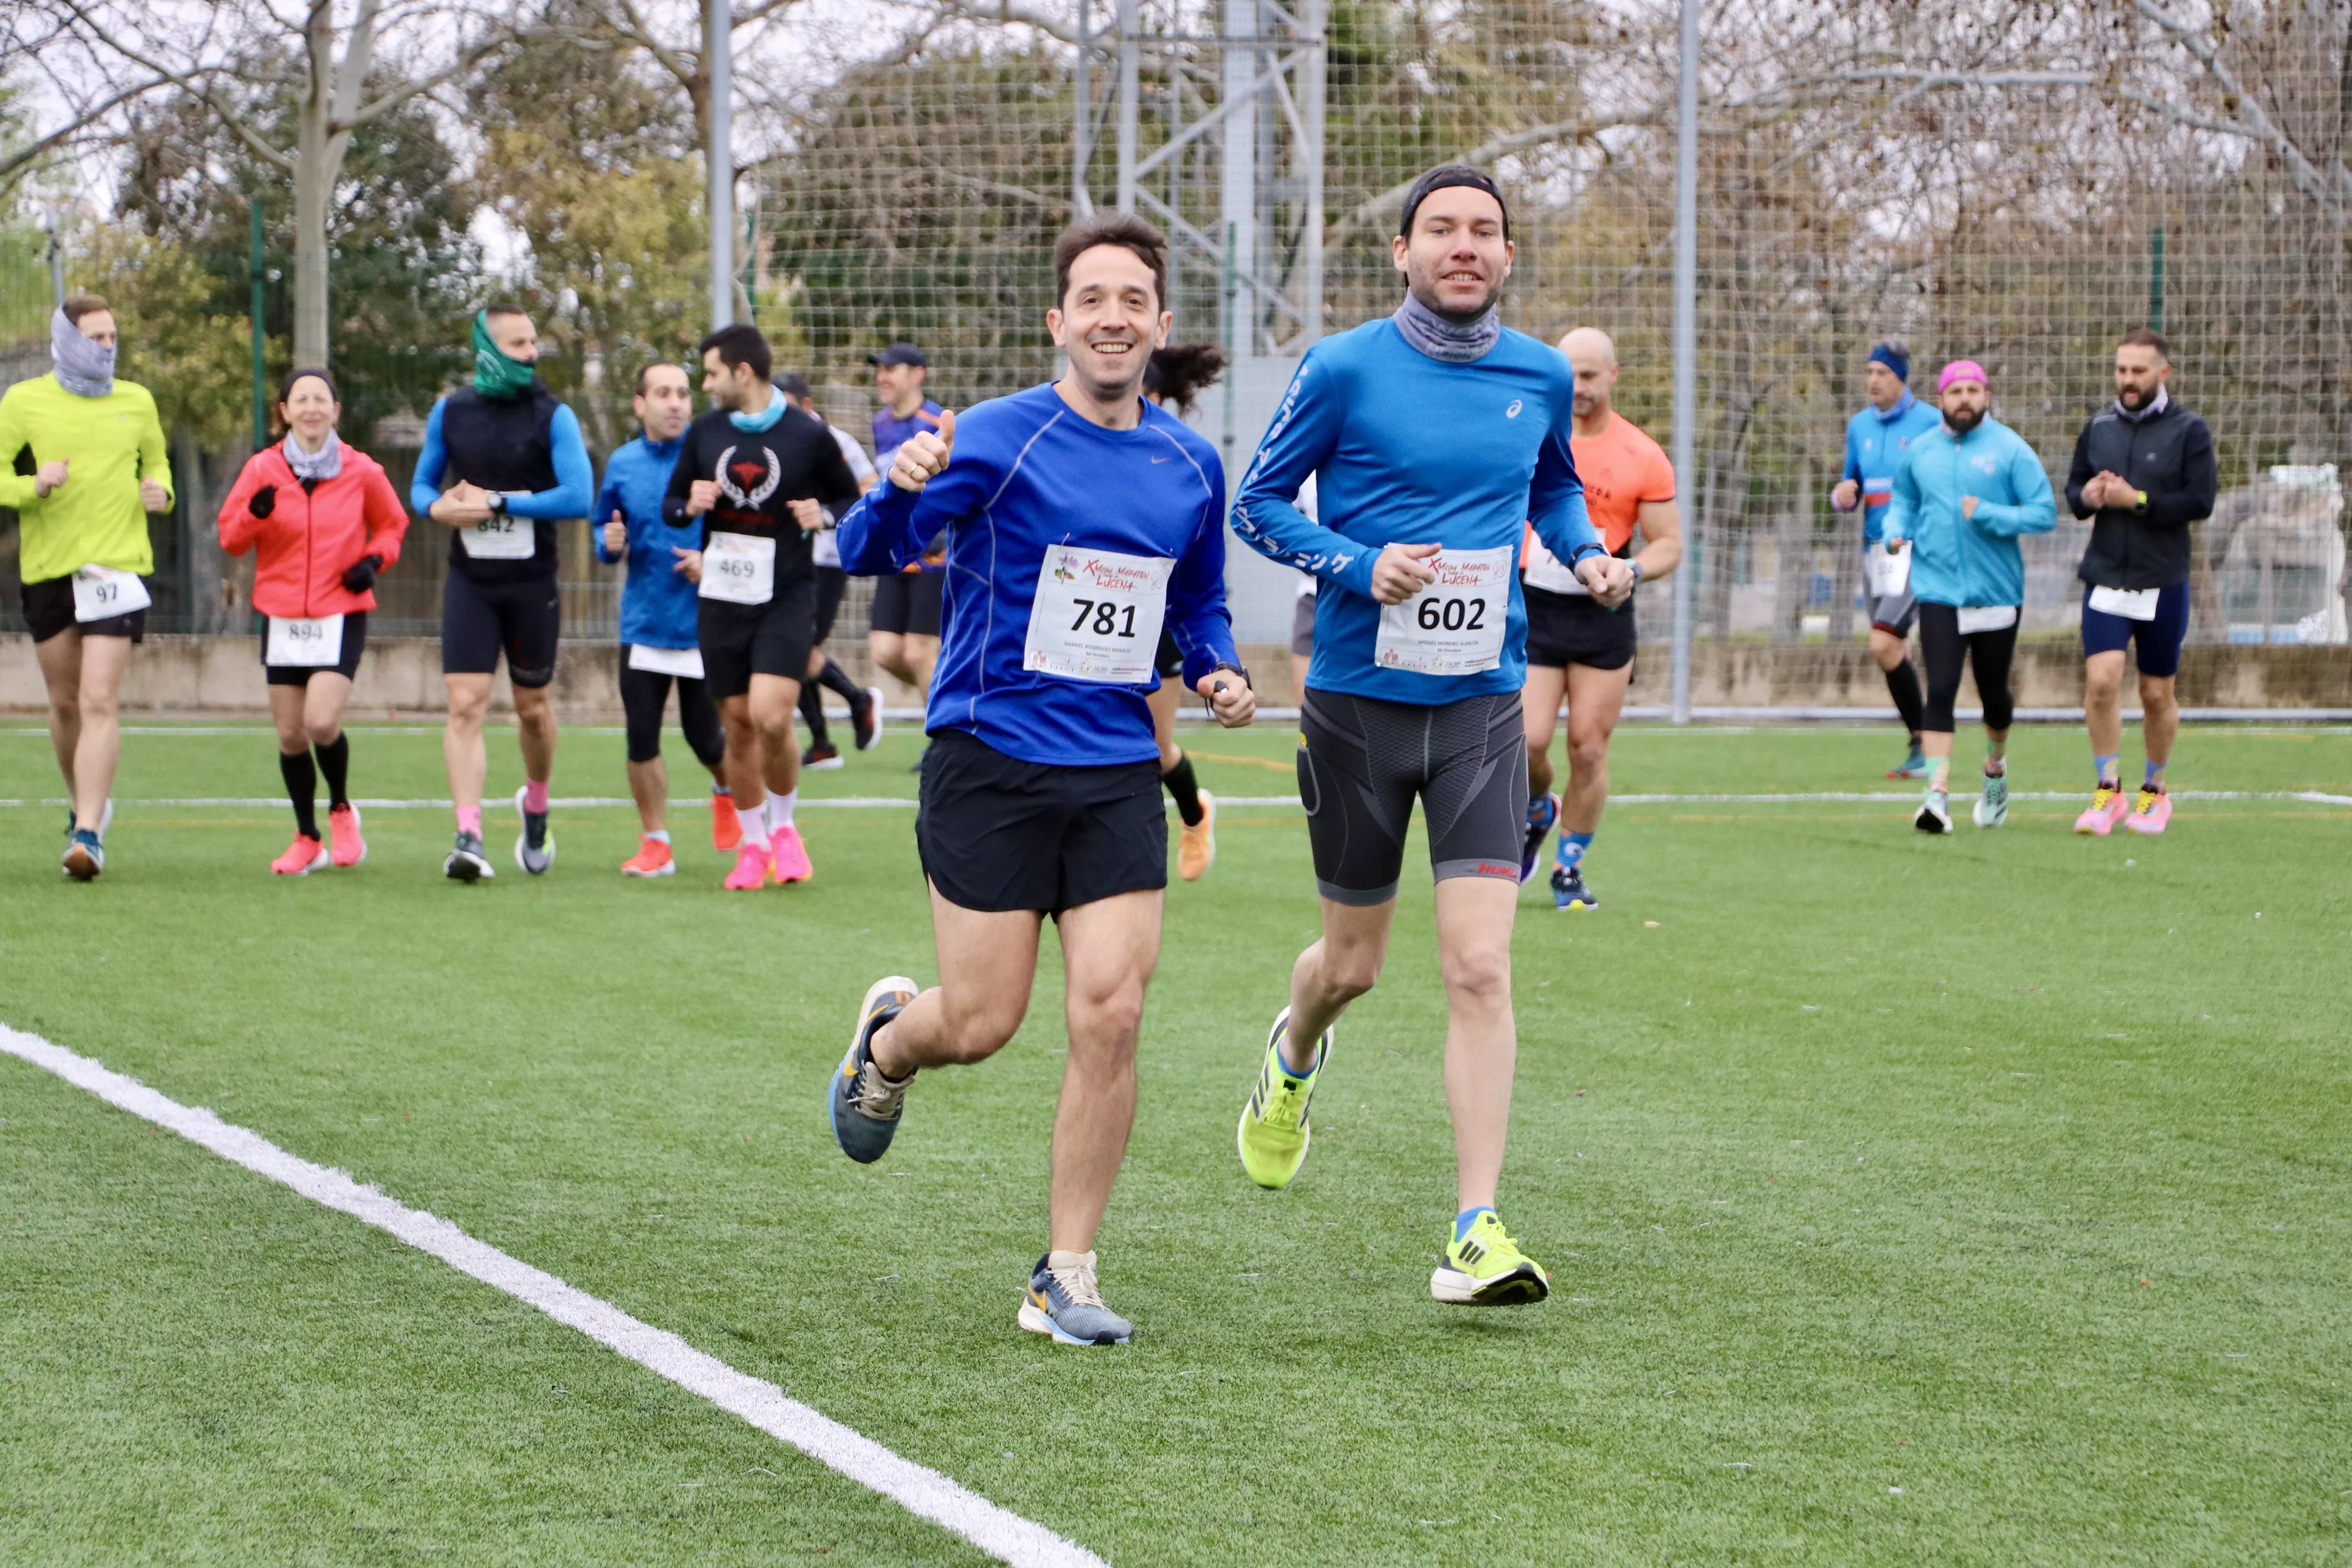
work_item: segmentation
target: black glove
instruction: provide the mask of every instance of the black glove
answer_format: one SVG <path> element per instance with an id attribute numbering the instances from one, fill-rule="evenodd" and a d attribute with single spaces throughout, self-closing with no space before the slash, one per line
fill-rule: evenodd
<path id="1" fill-rule="evenodd" d="M 371 553 L 347 568 L 341 576 L 341 584 L 347 591 L 355 594 L 368 592 L 374 585 L 383 560 L 380 554 Z"/>
<path id="2" fill-rule="evenodd" d="M 275 500 L 275 486 L 265 484 L 257 489 L 248 500 L 248 510 L 251 515 L 257 519 L 266 519 L 273 514 Z"/>

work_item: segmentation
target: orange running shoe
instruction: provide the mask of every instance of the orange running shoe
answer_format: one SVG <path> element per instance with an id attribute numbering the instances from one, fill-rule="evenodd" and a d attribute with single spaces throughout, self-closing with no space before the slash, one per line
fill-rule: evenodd
<path id="1" fill-rule="evenodd" d="M 1213 862 L 1215 856 L 1214 823 L 1217 805 L 1212 793 L 1204 789 L 1196 791 L 1202 815 L 1200 824 L 1181 826 L 1179 849 L 1179 872 L 1181 879 L 1187 882 L 1198 881 Z"/>
<path id="2" fill-rule="evenodd" d="M 712 843 L 714 849 L 721 853 L 734 852 L 742 844 L 743 835 L 739 814 L 730 795 L 715 791 L 711 796 L 712 824 Z"/>
<path id="3" fill-rule="evenodd" d="M 784 884 L 807 881 L 814 878 L 813 867 L 805 847 L 794 825 L 783 823 L 772 831 L 769 842 L 777 880 Z"/>
<path id="4" fill-rule="evenodd" d="M 639 851 L 620 868 L 625 876 L 648 878 L 673 875 L 676 869 L 671 845 L 648 837 L 642 837 Z"/>
<path id="5" fill-rule="evenodd" d="M 366 859 L 367 847 L 361 831 L 361 816 L 355 806 L 347 803 L 330 809 L 329 823 L 331 864 L 338 868 L 351 868 Z"/>
<path id="6" fill-rule="evenodd" d="M 2073 828 L 2075 833 L 2106 837 L 2132 808 L 2118 784 L 2109 784 L 2103 781 L 2097 786 L 2090 805 L 2076 819 Z"/>
<path id="7" fill-rule="evenodd" d="M 772 857 L 768 846 L 755 841 L 746 841 L 740 847 L 736 866 L 725 879 L 723 886 L 730 890 L 757 890 L 764 887 L 773 868 Z"/>
<path id="8" fill-rule="evenodd" d="M 318 838 L 298 832 L 289 848 L 270 864 L 272 874 L 283 876 L 304 876 L 331 864 L 329 852 Z"/>

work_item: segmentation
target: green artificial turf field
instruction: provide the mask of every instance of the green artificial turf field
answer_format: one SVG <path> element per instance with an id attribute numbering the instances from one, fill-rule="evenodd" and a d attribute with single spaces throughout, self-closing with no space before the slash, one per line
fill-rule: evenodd
<path id="1" fill-rule="evenodd" d="M 1230 805 L 1209 879 L 1174 889 L 1144 1034 L 1139 1126 L 1100 1245 L 1108 1300 L 1140 1325 L 1126 1351 L 1061 1349 L 1013 1328 L 1019 1287 L 1038 1250 L 1061 1032 L 1053 944 L 1028 1025 L 994 1062 L 925 1076 L 893 1154 L 860 1169 L 833 1148 L 820 1095 L 870 978 L 934 971 L 908 810 L 804 806 L 815 883 L 729 896 L 699 810 L 677 813 L 682 875 L 626 883 L 627 808 L 562 809 L 552 876 L 514 870 L 511 807 L 490 809 L 497 881 L 467 890 L 439 879 L 446 811 L 375 809 L 363 868 L 288 881 L 265 873 L 290 830 L 285 806 L 159 803 L 277 796 L 272 739 L 253 729 L 131 735 L 103 880 L 65 882 L 58 809 L 0 805 L 0 1023 L 37 1033 L 384 1190 L 687 1341 L 1118 1563 L 2340 1564 L 2352 1560 L 2347 1269 L 2352 1248 L 2350 809 L 2278 797 L 2185 802 L 2164 839 L 2072 837 L 2074 801 L 2020 801 L 2002 832 L 1923 839 L 1901 800 L 1617 805 L 1587 866 L 1604 911 L 1562 918 L 1530 887 L 1516 943 L 1522 1058 L 1503 1215 L 1556 1279 L 1548 1305 L 1484 1313 L 1432 1303 L 1426 1277 L 1453 1204 L 1426 863 L 1409 867 L 1389 974 L 1343 1023 L 1305 1175 L 1279 1194 L 1241 1177 L 1232 1126 L 1316 906 L 1296 806 Z M 0 1561 L 15 1563 L 966 1563 L 979 1552 L 491 1289 L 7 1057 L 0 1064 Z M 1891 731 L 1628 729 L 1617 743 L 1620 794 L 1886 791 Z M 2181 742 L 2177 789 L 2352 793 L 2352 734 L 2195 729 Z M 1229 796 L 1288 795 L 1288 726 L 1187 731 L 1207 785 Z M 353 787 L 362 798 L 440 795 L 437 729 L 355 729 Z M 2088 769 L 2078 730 L 2021 730 L 2013 787 L 2073 791 Z M 577 730 L 562 742 L 558 796 L 623 795 L 620 735 Z M 914 740 L 900 731 L 808 795 L 906 795 Z M 0 725 L 0 798 L 57 795 L 46 738 L 19 719 Z M 493 802 L 520 781 L 510 731 L 492 733 Z"/>

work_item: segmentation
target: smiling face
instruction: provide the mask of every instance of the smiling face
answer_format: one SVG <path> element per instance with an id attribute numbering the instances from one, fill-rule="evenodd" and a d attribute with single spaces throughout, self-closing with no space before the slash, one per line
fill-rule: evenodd
<path id="1" fill-rule="evenodd" d="M 1139 396 L 1152 350 L 1165 345 L 1173 317 L 1161 308 L 1153 270 L 1141 258 L 1123 245 L 1093 245 L 1072 260 L 1063 301 L 1047 314 L 1047 325 L 1055 344 L 1066 352 L 1073 373 L 1090 395 L 1106 405 Z"/>
<path id="2" fill-rule="evenodd" d="M 922 405 L 928 367 L 909 364 L 883 364 L 876 366 L 875 376 L 877 395 L 881 402 L 901 418 L 911 416 Z"/>
<path id="3" fill-rule="evenodd" d="M 1392 239 L 1392 258 L 1397 269 L 1405 276 L 1411 293 L 1424 306 L 1451 320 L 1467 321 L 1480 315 L 1498 299 L 1515 260 L 1515 246 L 1505 237 L 1503 206 L 1492 194 L 1469 186 L 1447 186 L 1428 195 L 1416 211 L 1411 233 Z"/>
<path id="4" fill-rule="evenodd" d="M 663 363 L 648 367 L 642 378 L 643 390 L 633 397 L 632 408 L 650 441 L 664 442 L 678 437 L 692 416 L 691 390 L 686 371 L 677 364 Z"/>
<path id="5" fill-rule="evenodd" d="M 296 381 L 279 407 L 280 418 L 306 449 L 317 450 L 340 417 L 340 405 L 325 381 L 315 375 L 306 375 Z"/>

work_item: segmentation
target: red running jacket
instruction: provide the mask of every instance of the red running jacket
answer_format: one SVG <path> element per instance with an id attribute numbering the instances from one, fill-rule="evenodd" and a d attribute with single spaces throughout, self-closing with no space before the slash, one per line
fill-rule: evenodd
<path id="1" fill-rule="evenodd" d="M 277 444 L 249 458 L 220 511 L 217 527 L 223 550 L 235 556 L 258 547 L 252 605 L 264 614 L 285 617 L 311 617 L 371 610 L 376 603 L 373 591 L 352 594 L 341 585 L 342 572 L 368 554 L 381 554 L 385 569 L 397 561 L 409 518 L 380 464 L 346 443 L 340 472 L 306 494 Z M 267 519 L 252 516 L 247 502 L 263 484 L 276 487 L 274 510 Z"/>

